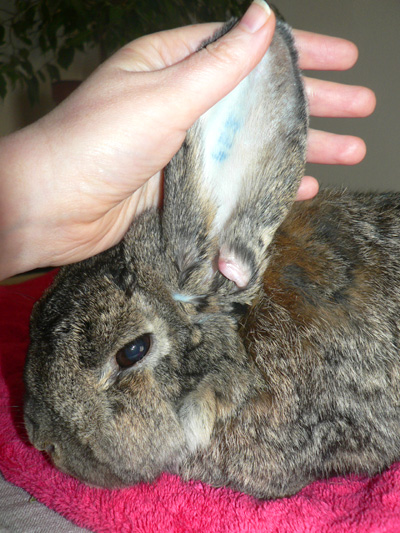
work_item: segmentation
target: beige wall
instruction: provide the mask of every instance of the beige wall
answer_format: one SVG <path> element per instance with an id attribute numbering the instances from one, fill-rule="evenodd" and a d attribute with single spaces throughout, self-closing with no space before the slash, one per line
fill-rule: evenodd
<path id="1" fill-rule="evenodd" d="M 377 189 L 400 189 L 400 176 L 398 170 L 400 166 L 400 107 L 398 101 L 400 82 L 400 0 L 336 0 L 331 2 L 320 0 L 275 0 L 276 4 L 291 25 L 298 28 L 344 37 L 356 42 L 360 51 L 360 58 L 356 67 L 347 73 L 328 73 L 324 78 L 346 83 L 367 85 L 375 91 L 378 99 L 378 106 L 373 116 L 363 120 L 313 119 L 312 126 L 340 133 L 349 133 L 362 136 L 367 141 L 368 153 L 363 163 L 354 167 L 335 167 L 316 165 L 309 168 L 309 172 L 315 176 L 324 184 L 345 184 L 352 188 Z M 0 134 L 6 134 L 33 120 L 52 107 L 48 86 L 42 86 L 40 105 L 31 109 L 25 95 L 19 92 L 9 95 L 4 103 L 0 104 Z M 89 54 L 79 56 L 68 73 L 63 73 L 63 79 L 83 78 L 89 74 L 97 60 L 97 53 L 93 51 Z"/>
<path id="2" fill-rule="evenodd" d="M 325 79 L 358 85 L 367 85 L 375 91 L 377 98 L 377 109 L 371 117 L 360 120 L 342 119 L 313 119 L 312 126 L 331 131 L 359 135 L 365 139 L 368 151 L 365 160 L 359 165 L 352 167 L 334 167 L 319 165 L 310 166 L 309 170 L 324 184 L 344 184 L 352 188 L 385 190 L 390 189 L 400 190 L 400 106 L 399 102 L 400 84 L 400 0 L 336 0 L 332 1 L 316 0 L 276 0 L 276 4 L 291 25 L 302 29 L 339 36 L 354 41 L 359 49 L 359 61 L 352 71 L 326 74 Z"/>

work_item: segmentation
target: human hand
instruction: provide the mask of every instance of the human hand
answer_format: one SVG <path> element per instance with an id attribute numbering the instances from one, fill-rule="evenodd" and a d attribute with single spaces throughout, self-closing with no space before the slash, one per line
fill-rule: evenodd
<path id="1" fill-rule="evenodd" d="M 305 88 L 309 103 L 310 116 L 321 117 L 362 118 L 370 115 L 375 108 L 376 102 L 375 95 L 370 89 L 359 86 L 351 86 L 304 77 Z M 350 68 L 356 63 L 358 56 L 357 47 L 349 41 L 337 38 L 298 30 L 293 30 L 299 55 L 300 68 L 304 70 L 346 70 Z M 309 129 L 307 161 L 311 163 L 352 165 L 360 162 L 365 156 L 366 148 L 363 140 L 355 136 L 341 135 Z M 298 199 L 306 199 L 312 196 L 310 188 L 316 185 L 313 178 L 305 177 L 298 194 Z"/>
<path id="2" fill-rule="evenodd" d="M 236 86 L 250 71 L 265 53 L 274 32 L 274 17 L 254 3 L 239 25 L 221 39 L 199 52 L 194 53 L 202 41 L 215 31 L 219 24 L 199 25 L 160 33 L 138 39 L 122 49 L 106 62 L 65 102 L 38 122 L 2 140 L 0 144 L 2 216 L 0 238 L 0 278 L 39 266 L 66 264 L 91 256 L 117 243 L 123 236 L 133 217 L 146 207 L 159 202 L 161 186 L 160 171 L 179 148 L 188 129 L 200 115 Z M 300 51 L 300 63 L 303 68 L 347 68 L 356 58 L 356 47 L 347 41 L 297 32 L 296 38 Z M 352 109 L 353 116 L 364 116 L 372 106 L 373 95 L 369 90 L 327 86 L 325 82 L 312 82 L 308 80 L 306 86 L 310 99 L 310 112 L 348 116 L 348 93 L 356 90 L 364 103 Z M 310 136 L 309 159 L 314 161 L 351 163 L 361 159 L 363 142 L 354 138 L 329 137 L 312 132 Z M 300 200 L 314 196 L 318 188 L 317 181 L 307 177 L 298 191 Z M 325 97 L 330 88 L 336 96 L 336 100 Z M 325 43 L 326 56 L 321 49 L 321 43 Z M 261 27 L 253 32 L 255 23 Z"/>

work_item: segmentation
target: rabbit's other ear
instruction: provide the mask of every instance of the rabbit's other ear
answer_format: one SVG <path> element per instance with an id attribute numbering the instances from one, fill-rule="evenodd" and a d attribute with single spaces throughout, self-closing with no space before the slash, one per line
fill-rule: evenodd
<path id="1" fill-rule="evenodd" d="M 166 169 L 165 178 L 165 195 L 163 225 L 176 263 L 183 273 L 203 268 L 205 277 L 211 272 L 212 261 L 218 259 L 221 272 L 231 278 L 239 289 L 257 287 L 268 260 L 266 250 L 279 226 L 293 203 L 305 164 L 307 125 L 307 107 L 290 29 L 286 24 L 279 21 L 271 46 L 260 63 L 235 89 L 200 118 L 189 131 L 184 144 Z"/>

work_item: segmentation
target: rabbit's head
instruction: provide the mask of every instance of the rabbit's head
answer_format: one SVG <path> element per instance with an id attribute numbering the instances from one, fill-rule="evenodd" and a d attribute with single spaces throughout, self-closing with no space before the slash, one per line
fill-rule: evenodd
<path id="1" fill-rule="evenodd" d="M 216 298 L 177 291 L 193 285 L 199 288 L 198 274 L 188 272 L 180 285 L 181 274 L 173 258 L 169 257 L 163 242 L 159 215 L 154 211 L 141 217 L 120 245 L 90 260 L 63 269 L 46 295 L 36 304 L 32 316 L 31 341 L 25 373 L 27 393 L 25 415 L 28 432 L 34 445 L 49 452 L 58 467 L 92 484 L 104 486 L 130 485 L 140 480 L 151 480 L 164 470 L 175 471 L 185 453 L 207 445 L 216 417 L 232 411 L 242 400 L 249 385 L 249 374 L 241 343 L 236 334 L 236 321 L 227 303 L 219 304 Z M 203 290 L 212 283 L 203 280 Z"/>
<path id="2" fill-rule="evenodd" d="M 259 65 L 236 89 L 204 115 L 189 131 L 185 143 L 166 169 L 164 209 L 147 211 L 137 218 L 120 244 L 95 257 L 61 269 L 53 285 L 35 306 L 31 321 L 31 341 L 24 374 L 26 389 L 25 420 L 30 439 L 36 447 L 47 451 L 60 469 L 95 485 L 120 486 L 153 479 L 163 471 L 176 472 L 185 456 L 208 446 L 217 421 L 224 421 L 235 415 L 257 385 L 257 374 L 248 358 L 238 331 L 238 322 L 259 291 L 260 280 L 268 262 L 268 245 L 291 205 L 304 169 L 307 116 L 303 92 L 289 30 L 280 22 L 271 47 Z M 218 271 L 218 264 L 222 271 L 233 273 L 231 282 Z"/>

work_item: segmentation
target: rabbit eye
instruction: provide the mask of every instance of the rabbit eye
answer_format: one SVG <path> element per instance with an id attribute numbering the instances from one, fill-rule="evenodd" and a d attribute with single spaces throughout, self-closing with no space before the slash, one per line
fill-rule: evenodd
<path id="1" fill-rule="evenodd" d="M 116 361 L 118 365 L 122 368 L 127 368 L 132 366 L 144 358 L 148 351 L 151 345 L 151 337 L 148 333 L 139 337 L 119 350 L 116 355 Z"/>

